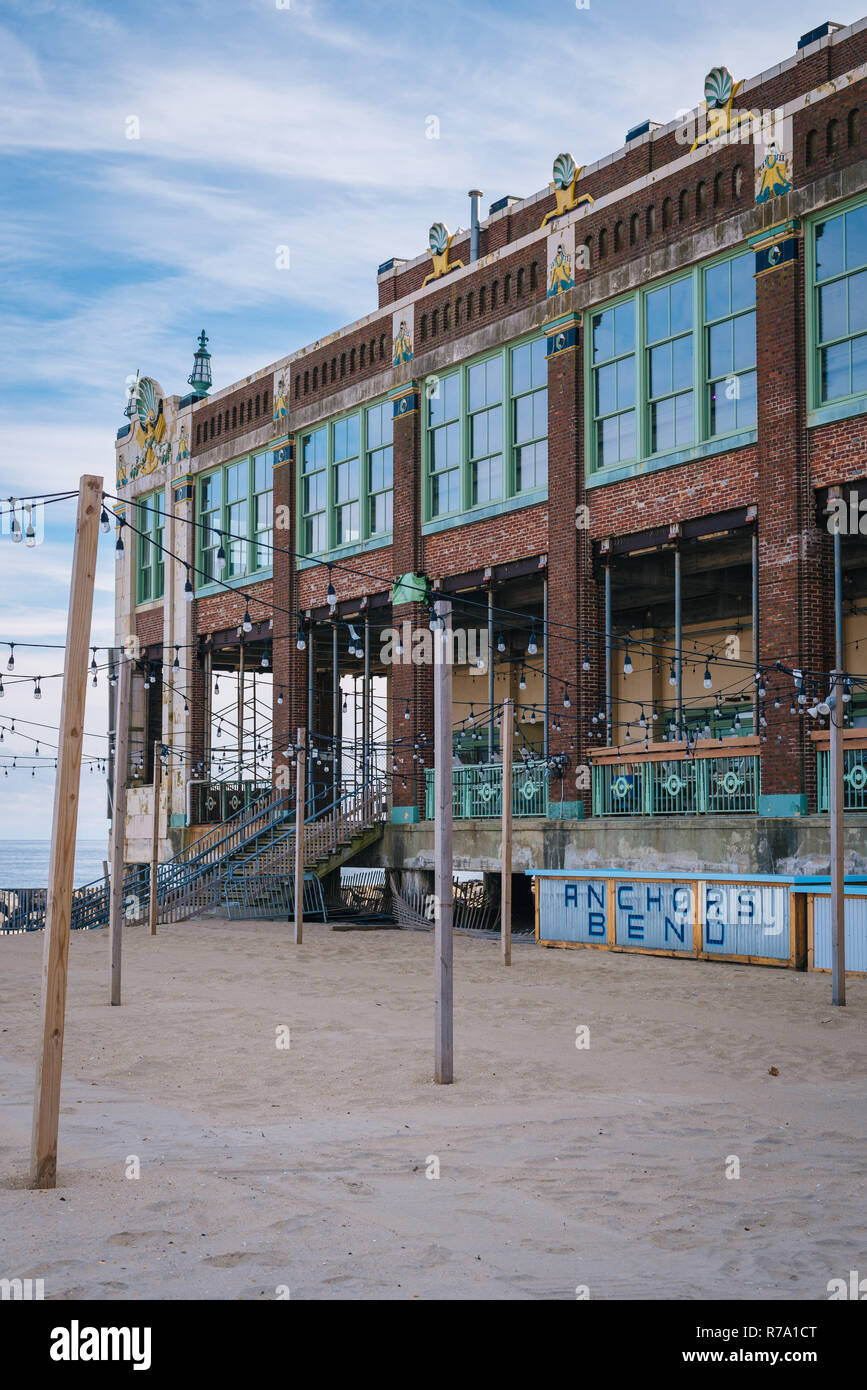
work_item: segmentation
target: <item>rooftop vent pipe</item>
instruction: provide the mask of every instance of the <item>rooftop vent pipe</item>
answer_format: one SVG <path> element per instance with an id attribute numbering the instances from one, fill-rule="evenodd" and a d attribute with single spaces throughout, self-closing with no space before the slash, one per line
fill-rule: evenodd
<path id="1" fill-rule="evenodd" d="M 470 236 L 470 263 L 477 261 L 479 257 L 480 219 L 480 203 L 483 195 L 481 190 L 470 190 L 468 195 L 471 201 Z"/>

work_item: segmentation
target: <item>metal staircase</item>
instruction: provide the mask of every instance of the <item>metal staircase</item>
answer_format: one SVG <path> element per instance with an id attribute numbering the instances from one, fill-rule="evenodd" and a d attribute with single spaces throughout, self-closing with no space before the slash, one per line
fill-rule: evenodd
<path id="1" fill-rule="evenodd" d="M 294 798 L 271 790 L 218 825 L 157 868 L 157 922 L 181 921 L 225 904 L 231 917 L 284 915 L 293 910 L 295 834 Z M 304 836 L 305 912 L 325 911 L 320 879 L 352 858 L 380 835 L 387 812 L 387 784 L 384 778 L 335 797 L 329 805 L 306 818 Z M 48 890 L 9 890 L 0 895 L 0 933 L 43 929 Z M 81 930 L 109 924 L 109 883 L 105 877 L 74 889 L 70 928 Z M 123 898 L 125 920 L 130 923 L 147 919 L 151 887 L 149 864 L 127 865 L 124 875 Z M 263 901 L 277 910 L 262 911 Z"/>

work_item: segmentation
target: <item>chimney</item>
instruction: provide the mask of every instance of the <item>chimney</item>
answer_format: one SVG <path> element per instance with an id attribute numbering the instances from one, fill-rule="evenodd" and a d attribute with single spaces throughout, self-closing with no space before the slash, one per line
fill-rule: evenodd
<path id="1" fill-rule="evenodd" d="M 470 263 L 477 261 L 479 257 L 480 213 L 480 202 L 483 195 L 481 190 L 470 190 L 468 195 L 471 201 L 470 236 Z"/>

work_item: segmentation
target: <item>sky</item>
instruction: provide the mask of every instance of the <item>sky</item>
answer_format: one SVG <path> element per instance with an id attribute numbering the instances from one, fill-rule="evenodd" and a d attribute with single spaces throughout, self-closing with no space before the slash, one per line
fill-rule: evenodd
<path id="1" fill-rule="evenodd" d="M 167 394 L 184 394 L 198 332 L 207 330 L 216 390 L 375 309 L 377 265 L 393 256 L 420 255 L 435 219 L 454 229 L 469 224 L 468 188 L 484 189 L 483 208 L 508 193 L 527 197 L 547 184 L 554 155 L 565 149 L 587 165 L 622 145 L 626 129 L 649 117 L 665 122 L 699 103 L 708 69 L 724 63 L 736 78 L 752 76 L 795 52 L 799 36 L 830 17 L 847 24 L 859 16 L 792 0 L 653 6 L 633 0 L 448 3 L 306 0 L 176 0 L 141 4 L 32 0 L 0 0 L 0 499 L 76 488 L 84 471 L 113 476 L 115 430 L 124 423 L 125 381 L 137 370 L 158 380 Z M 33 680 L 9 684 L 9 642 L 64 643 L 74 501 L 46 507 L 44 540 L 31 550 L 0 533 L 0 674 L 7 677 L 0 707 L 0 839 L 49 838 L 54 766 L 2 775 L 14 752 L 26 761 L 37 736 L 53 754 L 61 682 L 46 678 L 41 701 L 33 701 Z M 105 648 L 113 639 L 114 536 L 103 536 L 91 641 Z M 94 840 L 106 834 L 104 781 L 84 772 L 78 836 Z M 105 674 L 88 691 L 86 754 L 104 754 L 107 702 Z M 16 648 L 14 675 L 47 676 L 62 670 L 62 650 Z"/>

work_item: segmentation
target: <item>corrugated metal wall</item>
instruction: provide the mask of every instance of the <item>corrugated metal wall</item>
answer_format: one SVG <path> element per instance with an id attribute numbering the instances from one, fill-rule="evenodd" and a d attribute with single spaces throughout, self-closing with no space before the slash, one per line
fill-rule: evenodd
<path id="1" fill-rule="evenodd" d="M 845 963 L 847 972 L 852 971 L 867 972 L 867 898 L 846 895 L 845 904 Z M 817 969 L 831 969 L 831 925 L 830 896 L 814 895 L 813 944 L 814 949 L 813 966 Z"/>

